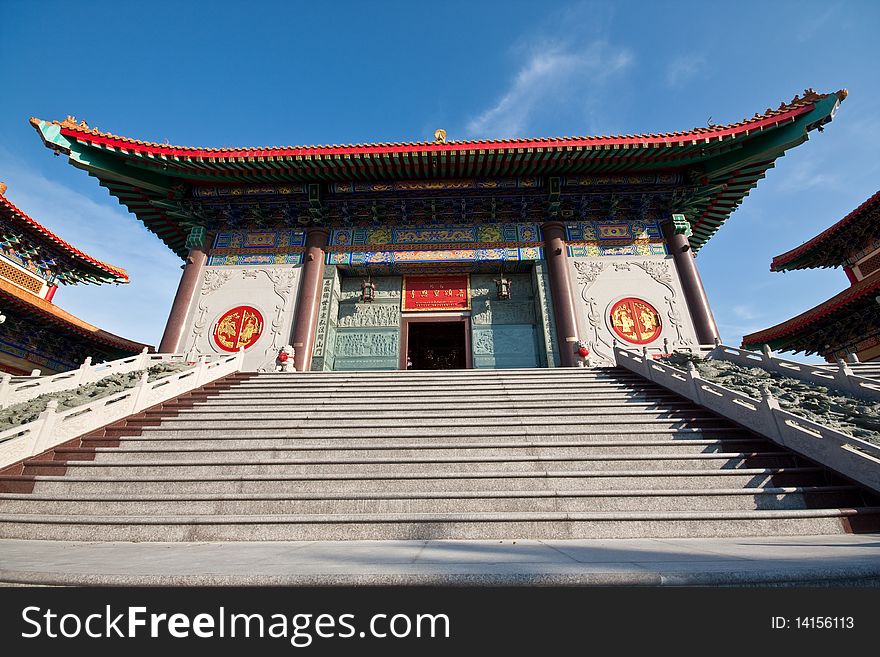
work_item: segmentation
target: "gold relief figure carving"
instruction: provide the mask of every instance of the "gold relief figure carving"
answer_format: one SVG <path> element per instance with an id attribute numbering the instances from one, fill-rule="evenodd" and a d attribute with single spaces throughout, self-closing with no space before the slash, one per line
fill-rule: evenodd
<path id="1" fill-rule="evenodd" d="M 236 322 L 239 317 L 239 313 L 233 313 L 224 317 L 218 325 L 216 332 L 217 340 L 224 346 L 231 349 L 235 347 L 235 338 L 237 331 L 236 326 Z"/>
<path id="2" fill-rule="evenodd" d="M 628 336 L 633 335 L 633 328 L 635 324 L 630 314 L 629 308 L 626 306 L 620 306 L 615 310 L 613 322 L 620 332 Z"/>
<path id="3" fill-rule="evenodd" d="M 626 298 L 616 302 L 610 311 L 611 327 L 618 336 L 626 341 L 636 344 L 646 344 L 658 338 L 662 329 L 660 317 L 656 310 L 646 301 L 635 298 Z"/>
<path id="4" fill-rule="evenodd" d="M 249 343 L 254 335 L 260 332 L 261 328 L 260 322 L 254 314 L 247 311 L 245 311 L 237 346 Z"/>
<path id="5" fill-rule="evenodd" d="M 643 306 L 640 309 L 639 318 L 641 325 L 642 333 L 650 334 L 657 328 L 657 319 L 656 315 Z"/>
<path id="6" fill-rule="evenodd" d="M 263 330 L 263 317 L 255 308 L 248 306 L 239 306 L 226 312 L 219 320 L 213 334 L 214 343 L 224 351 L 233 352 L 242 347 L 246 349 L 253 345 L 259 338 Z"/>

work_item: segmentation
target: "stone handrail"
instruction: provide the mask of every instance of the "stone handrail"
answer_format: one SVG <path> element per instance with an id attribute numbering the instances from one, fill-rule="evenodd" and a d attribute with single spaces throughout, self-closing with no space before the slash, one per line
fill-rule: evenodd
<path id="1" fill-rule="evenodd" d="M 848 363 L 840 361 L 836 365 L 810 365 L 779 358 L 767 347 L 761 353 L 722 345 L 719 345 L 709 353 L 709 358 L 715 360 L 725 360 L 744 367 L 760 367 L 768 371 L 809 383 L 834 388 L 853 396 L 871 401 L 880 401 L 880 381 L 858 375 Z"/>
<path id="2" fill-rule="evenodd" d="M 109 375 L 127 373 L 133 371 L 146 369 L 158 363 L 181 362 L 186 360 L 185 354 L 150 354 L 145 347 L 140 354 L 116 360 L 93 365 L 90 357 L 86 358 L 82 365 L 77 369 L 48 376 L 38 377 L 12 384 L 10 374 L 4 374 L 0 380 L 0 409 L 31 400 L 41 395 L 71 389 L 94 382 Z"/>
<path id="3" fill-rule="evenodd" d="M 757 400 L 741 393 L 701 378 L 693 364 L 687 372 L 658 361 L 643 353 L 617 347 L 614 352 L 618 365 L 636 373 L 672 391 L 785 447 L 872 489 L 880 493 L 880 446 L 846 434 L 780 408 L 777 400 L 766 389 L 762 400 Z"/>
<path id="4" fill-rule="evenodd" d="M 36 420 L 7 430 L 0 433 L 0 467 L 6 466 L 117 421 L 241 370 L 244 354 L 243 349 L 236 354 L 214 357 L 202 357 L 191 368 L 148 382 L 148 371 L 144 372 L 138 384 L 109 396 L 59 412 L 57 401 L 52 400 Z"/>

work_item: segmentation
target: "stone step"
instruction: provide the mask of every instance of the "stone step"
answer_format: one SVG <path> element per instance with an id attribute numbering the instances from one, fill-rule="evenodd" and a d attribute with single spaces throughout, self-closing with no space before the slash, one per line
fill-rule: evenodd
<path id="1" fill-rule="evenodd" d="M 236 454 L 225 460 L 222 453 L 200 459 L 190 459 L 147 460 L 45 461 L 35 460 L 25 461 L 23 475 L 86 474 L 97 477 L 118 477 L 123 470 L 126 475 L 142 476 L 167 472 L 182 475 L 189 474 L 207 476 L 218 470 L 226 474 L 297 474 L 326 475 L 342 473 L 370 474 L 378 469 L 390 473 L 415 473 L 428 476 L 438 469 L 453 468 L 463 473 L 491 471 L 537 473 L 550 469 L 563 471 L 648 470 L 662 465 L 672 470 L 758 468 L 792 466 L 799 465 L 799 459 L 788 452 L 761 452 L 753 453 L 661 454 L 606 454 L 563 456 L 514 455 L 484 456 L 396 457 L 392 456 L 341 458 L 331 460 L 301 459 L 263 455 L 259 459 L 249 455 L 242 458 Z"/>
<path id="2" fill-rule="evenodd" d="M 519 458 L 535 457 L 539 459 L 558 457 L 570 458 L 609 455 L 655 455 L 662 457 L 726 453 L 744 453 L 732 450 L 732 444 L 706 440 L 701 444 L 668 441 L 660 446 L 633 441 L 628 444 L 610 441 L 570 441 L 553 444 L 525 441 L 520 443 L 487 443 L 469 446 L 454 444 L 439 446 L 429 443 L 402 445 L 386 444 L 377 447 L 329 449 L 325 446 L 317 444 L 309 448 L 270 445 L 262 447 L 232 445 L 195 447 L 188 443 L 183 447 L 160 448 L 155 446 L 135 447 L 124 444 L 117 448 L 60 448 L 55 451 L 55 460 L 87 460 L 100 463 L 154 461 L 194 461 L 199 460 L 243 462 L 251 458 L 263 460 L 293 459 L 311 461 L 349 460 L 363 458 L 385 459 L 392 458 L 423 458 L 440 459 L 446 457 L 460 458 L 489 456 L 499 458 L 509 456 Z M 745 442 L 747 453 L 780 455 L 789 453 L 766 443 Z"/>
<path id="3" fill-rule="evenodd" d="M 256 427 L 277 431 L 296 432 L 332 431 L 339 429 L 366 429 L 377 432 L 393 429 L 420 427 L 427 421 L 441 424 L 445 427 L 481 427 L 488 431 L 490 427 L 530 426 L 539 427 L 586 427 L 592 425 L 607 426 L 611 425 L 650 426 L 660 428 L 676 428 L 680 426 L 724 426 L 729 423 L 707 412 L 698 413 L 678 412 L 636 414 L 632 417 L 622 414 L 597 414 L 571 409 L 562 414 L 549 416 L 545 414 L 517 416 L 509 415 L 496 417 L 462 416 L 431 418 L 395 417 L 392 413 L 377 418 L 361 418 L 356 410 L 350 413 L 348 417 L 322 417 L 309 424 L 298 418 L 283 418 L 265 423 L 248 419 L 226 419 L 215 422 L 171 416 L 163 420 L 133 418 L 127 421 L 127 426 L 159 428 L 169 431 L 192 429 L 211 431 L 227 431 L 252 430 Z"/>
<path id="4" fill-rule="evenodd" d="M 363 408 L 368 399 L 353 396 L 344 400 L 330 398 L 323 400 L 279 398 L 274 400 L 256 400 L 249 402 L 226 403 L 218 402 L 164 404 L 162 410 L 149 409 L 144 413 L 148 417 L 167 417 L 169 410 L 176 410 L 180 417 L 198 414 L 207 417 L 225 413 L 246 414 L 256 414 L 268 412 L 308 412 L 317 411 L 323 413 L 346 410 L 356 407 Z M 688 400 L 671 400 L 626 398 L 618 400 L 578 400 L 577 409 L 660 410 L 703 410 Z M 457 407 L 455 412 L 487 409 L 505 412 L 509 408 L 553 411 L 573 406 L 569 398 L 542 399 L 526 398 L 513 402 L 509 400 L 481 399 L 469 401 L 466 406 Z M 394 410 L 419 412 L 423 414 L 436 411 L 448 411 L 450 402 L 439 399 L 427 401 L 398 400 L 394 402 Z M 383 398 L 375 401 L 378 407 L 386 406 L 388 400 Z"/>
<path id="5" fill-rule="evenodd" d="M 594 382 L 561 381 L 550 384 L 540 385 L 529 383 L 492 384 L 486 383 L 467 385 L 456 382 L 423 384 L 419 385 L 387 383 L 328 386 L 311 385 L 305 386 L 293 386 L 265 384 L 238 385 L 228 391 L 229 395 L 235 397 L 260 394 L 269 392 L 277 396 L 333 393 L 356 390 L 360 393 L 389 394 L 418 394 L 424 396 L 453 389 L 458 393 L 472 395 L 488 395 L 506 391 L 528 393 L 544 390 L 563 391 L 575 394 L 580 393 L 625 391 L 636 390 L 656 390 L 655 385 L 650 383 L 608 382 Z"/>
<path id="6" fill-rule="evenodd" d="M 880 511 L 875 506 L 856 509 L 764 510 L 665 512 L 568 512 L 377 514 L 364 514 L 237 516 L 110 516 L 0 514 L 0 538 L 90 541 L 221 541 L 304 540 L 369 540 L 460 538 L 465 539 L 553 538 L 698 537 L 729 535 L 743 536 L 836 534 L 845 532 L 843 520 L 869 516 L 876 517 Z"/>
<path id="7" fill-rule="evenodd" d="M 724 439 L 684 439 L 604 440 L 600 439 L 578 440 L 557 436 L 549 436 L 544 440 L 521 437 L 515 440 L 479 435 L 474 435 L 451 441 L 413 440 L 407 437 L 394 440 L 387 438 L 354 438 L 331 440 L 319 438 L 239 440 L 232 436 L 213 440 L 186 439 L 124 438 L 120 441 L 101 439 L 86 439 L 82 448 L 60 448 L 56 450 L 56 459 L 92 459 L 97 448 L 97 454 L 164 452 L 181 455 L 191 452 L 210 452 L 235 451 L 254 453 L 281 450 L 306 454 L 317 457 L 346 452 L 380 453 L 393 451 L 402 455 L 408 452 L 431 454 L 445 450 L 455 450 L 465 453 L 471 451 L 536 450 L 540 451 L 581 449 L 594 453 L 629 453 L 650 451 L 657 454 L 714 451 L 764 451 L 778 449 L 762 439 L 751 437 Z M 119 447 L 100 444 L 103 442 L 119 443 Z"/>
<path id="8" fill-rule="evenodd" d="M 230 431 L 257 426 L 282 429 L 330 430 L 340 428 L 369 426 L 376 427 L 422 426 L 428 420 L 448 426 L 477 426 L 490 427 L 540 423 L 544 426 L 580 424 L 641 423 L 657 422 L 690 423 L 711 422 L 717 424 L 717 416 L 701 409 L 649 410 L 628 413 L 621 409 L 612 415 L 605 409 L 568 409 L 557 415 L 548 417 L 546 411 L 531 409 L 512 409 L 508 411 L 481 411 L 473 412 L 455 410 L 453 417 L 436 416 L 426 418 L 424 413 L 398 411 L 392 408 L 369 411 L 347 409 L 332 415 L 318 411 L 307 413 L 268 413 L 248 415 L 236 414 L 213 415 L 206 418 L 190 414 L 165 417 L 130 418 L 125 425 L 132 427 L 162 426 L 168 429 L 211 429 L 221 427 Z"/>
<path id="9" fill-rule="evenodd" d="M 450 513 L 552 511 L 582 512 L 591 511 L 687 511 L 799 509 L 818 506 L 835 507 L 859 505 L 862 501 L 855 486 L 819 486 L 716 490 L 709 493 L 695 494 L 693 490 L 653 491 L 649 490 L 595 491 L 566 490 L 550 491 L 478 491 L 458 492 L 438 491 L 402 493 L 248 494 L 244 493 L 157 495 L 130 494 L 113 496 L 84 494 L 72 499 L 56 495 L 24 494 L 0 494 L 0 507 L 8 514 L 145 515 L 235 515 L 403 513 Z"/>
<path id="10" fill-rule="evenodd" d="M 654 470 L 562 470 L 550 467 L 540 472 L 485 471 L 481 472 L 466 472 L 453 468 L 436 469 L 431 473 L 390 472 L 378 468 L 366 473 L 341 472 L 294 474 L 232 474 L 224 470 L 194 475 L 166 470 L 160 474 L 136 475 L 129 470 L 122 470 L 110 478 L 77 469 L 63 476 L 0 475 L 0 492 L 25 492 L 32 487 L 35 493 L 78 496 L 84 493 L 108 494 L 129 493 L 134 490 L 144 494 L 308 492 L 317 493 L 404 493 L 429 490 L 454 491 L 495 490 L 558 490 L 687 489 L 699 494 L 713 489 L 819 485 L 829 484 L 828 472 L 818 466 L 685 470 L 659 469 L 657 463 Z"/>
<path id="11" fill-rule="evenodd" d="M 411 381 L 424 380 L 430 381 L 445 380 L 475 380 L 479 379 L 492 380 L 523 379 L 541 378 L 554 380 L 558 378 L 604 379 L 639 378 L 636 374 L 625 368 L 615 368 L 572 368 L 482 369 L 478 368 L 455 370 L 382 370 L 351 372 L 294 372 L 290 373 L 270 372 L 252 373 L 246 380 L 283 383 L 301 381 L 328 381 L 357 383 L 376 380 L 407 380 Z"/>
<path id="12" fill-rule="evenodd" d="M 311 438 L 340 439 L 375 436 L 402 438 L 433 439 L 470 435 L 504 437 L 515 436 L 544 439 L 600 436 L 616 436 L 622 439 L 637 439 L 645 437 L 682 436 L 722 437 L 726 435 L 744 434 L 744 429 L 725 424 L 691 427 L 665 426 L 655 423 L 633 423 L 616 428 L 603 424 L 555 426 L 549 431 L 547 426 L 527 425 L 492 426 L 488 433 L 484 424 L 461 428 L 457 431 L 444 426 L 387 427 L 377 432 L 366 426 L 354 431 L 348 428 L 334 430 L 309 428 L 300 431 L 276 428 L 236 429 L 233 433 L 225 429 L 208 426 L 191 429 L 170 429 L 162 425 L 138 428 L 130 427 L 116 427 L 104 429 L 104 434 L 110 438 L 137 435 L 145 438 L 214 440 L 231 437 L 238 439 L 307 439 Z"/>
<path id="13" fill-rule="evenodd" d="M 231 405 L 245 406 L 250 404 L 263 405 L 275 403 L 338 404 L 344 405 L 369 403 L 382 404 L 392 400 L 396 403 L 423 404 L 455 404 L 486 403 L 534 401 L 552 402 L 565 408 L 573 403 L 617 403 L 635 401 L 662 403 L 669 401 L 685 401 L 673 394 L 651 391 L 641 391 L 629 388 L 616 391 L 582 392 L 576 393 L 545 390 L 506 391 L 500 394 L 490 394 L 474 395 L 460 390 L 448 388 L 431 394 L 376 391 L 366 395 L 351 387 L 335 393 L 276 394 L 270 391 L 241 394 L 233 392 L 220 396 L 215 395 L 201 397 L 195 395 L 184 403 L 196 403 L 208 406 Z"/>

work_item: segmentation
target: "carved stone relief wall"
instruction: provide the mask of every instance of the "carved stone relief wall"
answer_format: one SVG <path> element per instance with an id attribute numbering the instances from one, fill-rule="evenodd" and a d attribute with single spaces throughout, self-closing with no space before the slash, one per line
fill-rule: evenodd
<path id="1" fill-rule="evenodd" d="M 274 368 L 276 355 L 282 346 L 289 343 L 297 296 L 300 274 L 300 266 L 236 266 L 206 267 L 197 293 L 192 300 L 184 332 L 183 351 L 195 357 L 205 354 L 223 353 L 213 340 L 215 324 L 225 312 L 240 305 L 250 306 L 258 310 L 264 321 L 261 335 L 252 346 L 246 349 L 244 367 L 245 371 L 270 371 Z"/>
<path id="2" fill-rule="evenodd" d="M 384 276 L 371 278 L 376 287 L 375 300 L 368 303 L 360 302 L 362 277 L 341 277 L 339 287 L 338 306 L 335 312 L 335 337 L 333 351 L 332 370 L 357 370 L 398 369 L 400 333 L 400 299 L 402 279 L 398 276 Z"/>
<path id="3" fill-rule="evenodd" d="M 527 274 L 507 274 L 511 281 L 511 300 L 498 300 L 494 281 L 499 275 L 475 274 L 471 276 L 472 313 L 471 318 L 473 364 L 475 368 L 496 368 L 537 367 L 543 364 L 536 331 L 537 319 L 542 310 L 536 303 L 536 296 L 532 276 Z"/>
<path id="4" fill-rule="evenodd" d="M 662 348 L 665 340 L 670 347 L 694 345 L 697 341 L 675 265 L 670 256 L 619 257 L 571 258 L 571 274 L 575 295 L 575 307 L 579 317 L 581 329 L 587 333 L 580 337 L 589 344 L 594 364 L 609 365 L 613 363 L 612 351 L 615 338 L 621 344 L 628 344 L 612 333 L 610 313 L 612 306 L 622 299 L 631 297 L 645 300 L 659 312 L 662 329 L 653 341 L 646 345 L 649 349 Z"/>

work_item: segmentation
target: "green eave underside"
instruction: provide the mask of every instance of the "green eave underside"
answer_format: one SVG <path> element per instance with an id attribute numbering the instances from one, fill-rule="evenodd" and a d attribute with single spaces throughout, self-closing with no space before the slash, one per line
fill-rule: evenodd
<path id="1" fill-rule="evenodd" d="M 610 145 L 599 147 L 568 147 L 484 149 L 433 152 L 377 153 L 334 155 L 259 156 L 243 158 L 199 157 L 160 155 L 90 143 L 62 135 L 58 125 L 41 122 L 38 127 L 47 146 L 67 153 L 72 164 L 89 172 L 177 254 L 184 258 L 188 225 L 199 221 L 169 216 L 159 205 L 180 195 L 180 188 L 196 184 L 258 184 L 262 183 L 372 181 L 471 177 L 635 174 L 657 172 L 683 172 L 691 190 L 687 206 L 676 210 L 684 214 L 692 226 L 691 246 L 696 252 L 706 243 L 784 152 L 808 139 L 807 131 L 829 120 L 839 100 L 832 95 L 816 102 L 814 109 L 778 125 L 709 142 L 697 139 L 682 144 Z"/>

